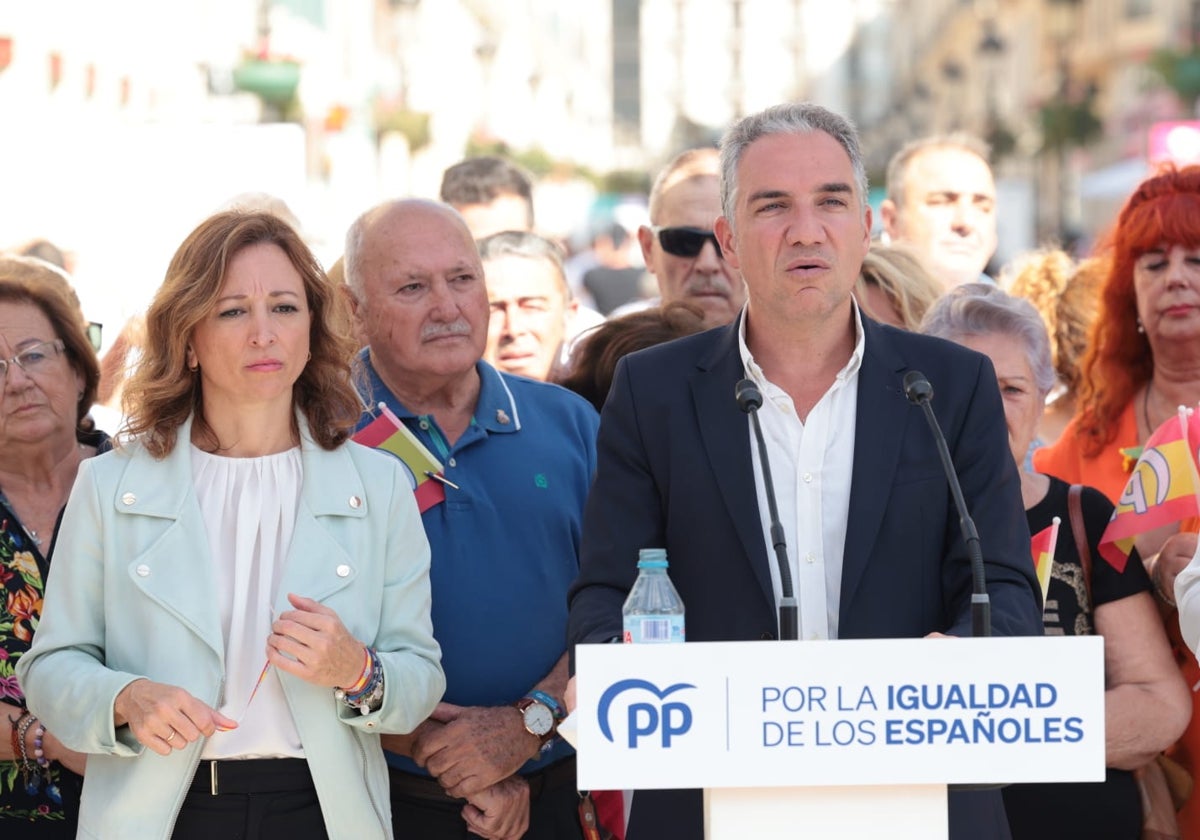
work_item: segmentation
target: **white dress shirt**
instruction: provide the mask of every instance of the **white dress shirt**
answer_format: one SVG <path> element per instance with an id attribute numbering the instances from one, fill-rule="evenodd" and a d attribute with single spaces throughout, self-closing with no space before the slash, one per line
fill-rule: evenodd
<path id="1" fill-rule="evenodd" d="M 293 534 L 302 481 L 302 461 L 299 447 L 276 454 L 250 458 L 231 458 L 211 454 L 191 446 L 195 491 L 205 523 L 215 573 L 222 630 L 224 634 L 226 679 L 223 704 L 218 711 L 241 724 L 234 730 L 215 733 L 206 743 L 201 756 L 205 759 L 284 757 L 303 757 L 304 751 L 276 669 L 263 670 L 266 660 L 266 645 L 273 621 L 271 612 Z"/>
<path id="2" fill-rule="evenodd" d="M 787 392 L 768 380 L 745 344 L 746 308 L 739 319 L 739 346 L 746 374 L 762 392 L 764 402 L 758 413 L 764 437 L 798 606 L 800 639 L 837 639 L 840 602 L 840 587 L 849 507 L 856 427 L 857 383 L 864 347 L 864 335 L 859 308 L 854 304 L 855 344 L 851 357 L 802 423 Z M 776 603 L 781 596 L 781 581 L 770 532 L 770 517 L 759 452 L 752 425 L 747 417 L 758 503 Z"/>

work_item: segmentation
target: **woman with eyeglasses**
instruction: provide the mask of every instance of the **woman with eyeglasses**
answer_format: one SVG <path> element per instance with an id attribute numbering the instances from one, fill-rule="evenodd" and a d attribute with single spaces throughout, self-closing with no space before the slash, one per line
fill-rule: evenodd
<path id="1" fill-rule="evenodd" d="M 126 391 L 128 440 L 81 470 L 64 517 L 58 564 L 38 635 L 18 671 L 30 705 L 70 746 L 90 753 L 79 816 L 79 836 L 102 838 L 385 840 L 392 835 L 387 771 L 379 735 L 410 732 L 431 713 L 446 687 L 430 617 L 429 550 L 413 493 L 398 461 L 348 440 L 362 409 L 349 374 L 355 347 L 336 327 L 337 291 L 292 226 L 268 213 L 228 211 L 207 218 L 181 244 L 149 309 L 143 355 Z"/>
<path id="2" fill-rule="evenodd" d="M 99 377 L 98 361 L 86 333 L 86 325 L 66 278 L 40 259 L 0 257 L 0 597 L 0 709 L 8 721 L 8 737 L 0 738 L 0 836 L 7 838 L 74 838 L 84 756 L 63 746 L 56 733 L 28 711 L 13 669 L 29 649 L 38 624 L 60 517 L 81 462 L 110 447 L 103 432 L 86 432 L 80 429 L 94 398 Z"/>

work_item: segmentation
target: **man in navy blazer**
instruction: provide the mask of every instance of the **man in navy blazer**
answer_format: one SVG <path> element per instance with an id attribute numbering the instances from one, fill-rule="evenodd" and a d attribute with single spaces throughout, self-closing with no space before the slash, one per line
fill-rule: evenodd
<path id="1" fill-rule="evenodd" d="M 767 518 L 761 475 L 748 421 L 734 400 L 735 383 L 749 376 L 766 398 L 762 411 L 775 483 L 789 502 L 780 505 L 801 612 L 801 638 L 866 638 L 970 635 L 971 572 L 959 524 L 930 430 L 903 392 L 904 373 L 920 369 L 937 389 L 934 404 L 981 538 L 995 635 L 1041 635 L 1040 598 L 1029 553 L 1030 540 L 993 369 L 985 357 L 944 342 L 877 324 L 862 316 L 850 294 L 868 246 L 871 216 L 856 132 L 844 119 L 816 105 L 800 104 L 774 107 L 735 124 L 722 142 L 722 214 L 713 226 L 725 255 L 746 279 L 749 303 L 733 324 L 628 356 L 619 365 L 600 426 L 597 473 L 585 512 L 581 572 L 570 593 L 569 635 L 573 643 L 611 641 L 621 633 L 621 606 L 635 579 L 638 548 L 666 547 L 671 576 L 686 606 L 688 641 L 777 639 L 778 576 L 765 533 Z M 638 791 L 627 838 L 703 837 L 699 791 Z M 951 837 L 1004 838 L 1009 834 L 998 791 L 950 794 Z"/>

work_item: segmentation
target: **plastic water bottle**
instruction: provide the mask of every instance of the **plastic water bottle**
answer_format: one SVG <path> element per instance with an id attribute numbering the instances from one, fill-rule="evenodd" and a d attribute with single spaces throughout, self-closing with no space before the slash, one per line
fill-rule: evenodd
<path id="1" fill-rule="evenodd" d="M 668 565 L 665 548 L 644 548 L 639 551 L 639 575 L 623 606 L 623 642 L 628 643 L 681 643 L 685 641 L 685 607 L 667 573 Z"/>

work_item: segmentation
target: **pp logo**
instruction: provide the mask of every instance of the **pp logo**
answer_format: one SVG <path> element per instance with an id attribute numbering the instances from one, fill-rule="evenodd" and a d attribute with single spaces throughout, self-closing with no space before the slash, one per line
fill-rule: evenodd
<path id="1" fill-rule="evenodd" d="M 597 713 L 601 732 L 608 741 L 615 743 L 609 719 L 610 707 L 618 696 L 627 691 L 647 692 L 658 702 L 631 702 L 627 709 L 627 726 L 628 745 L 631 750 L 637 748 L 639 739 L 660 732 L 662 748 L 670 748 L 672 738 L 685 734 L 692 726 L 692 712 L 688 705 L 679 701 L 665 702 L 668 696 L 682 689 L 695 689 L 694 685 L 681 683 L 662 689 L 644 679 L 626 679 L 613 684 L 605 691 L 600 700 Z"/>

